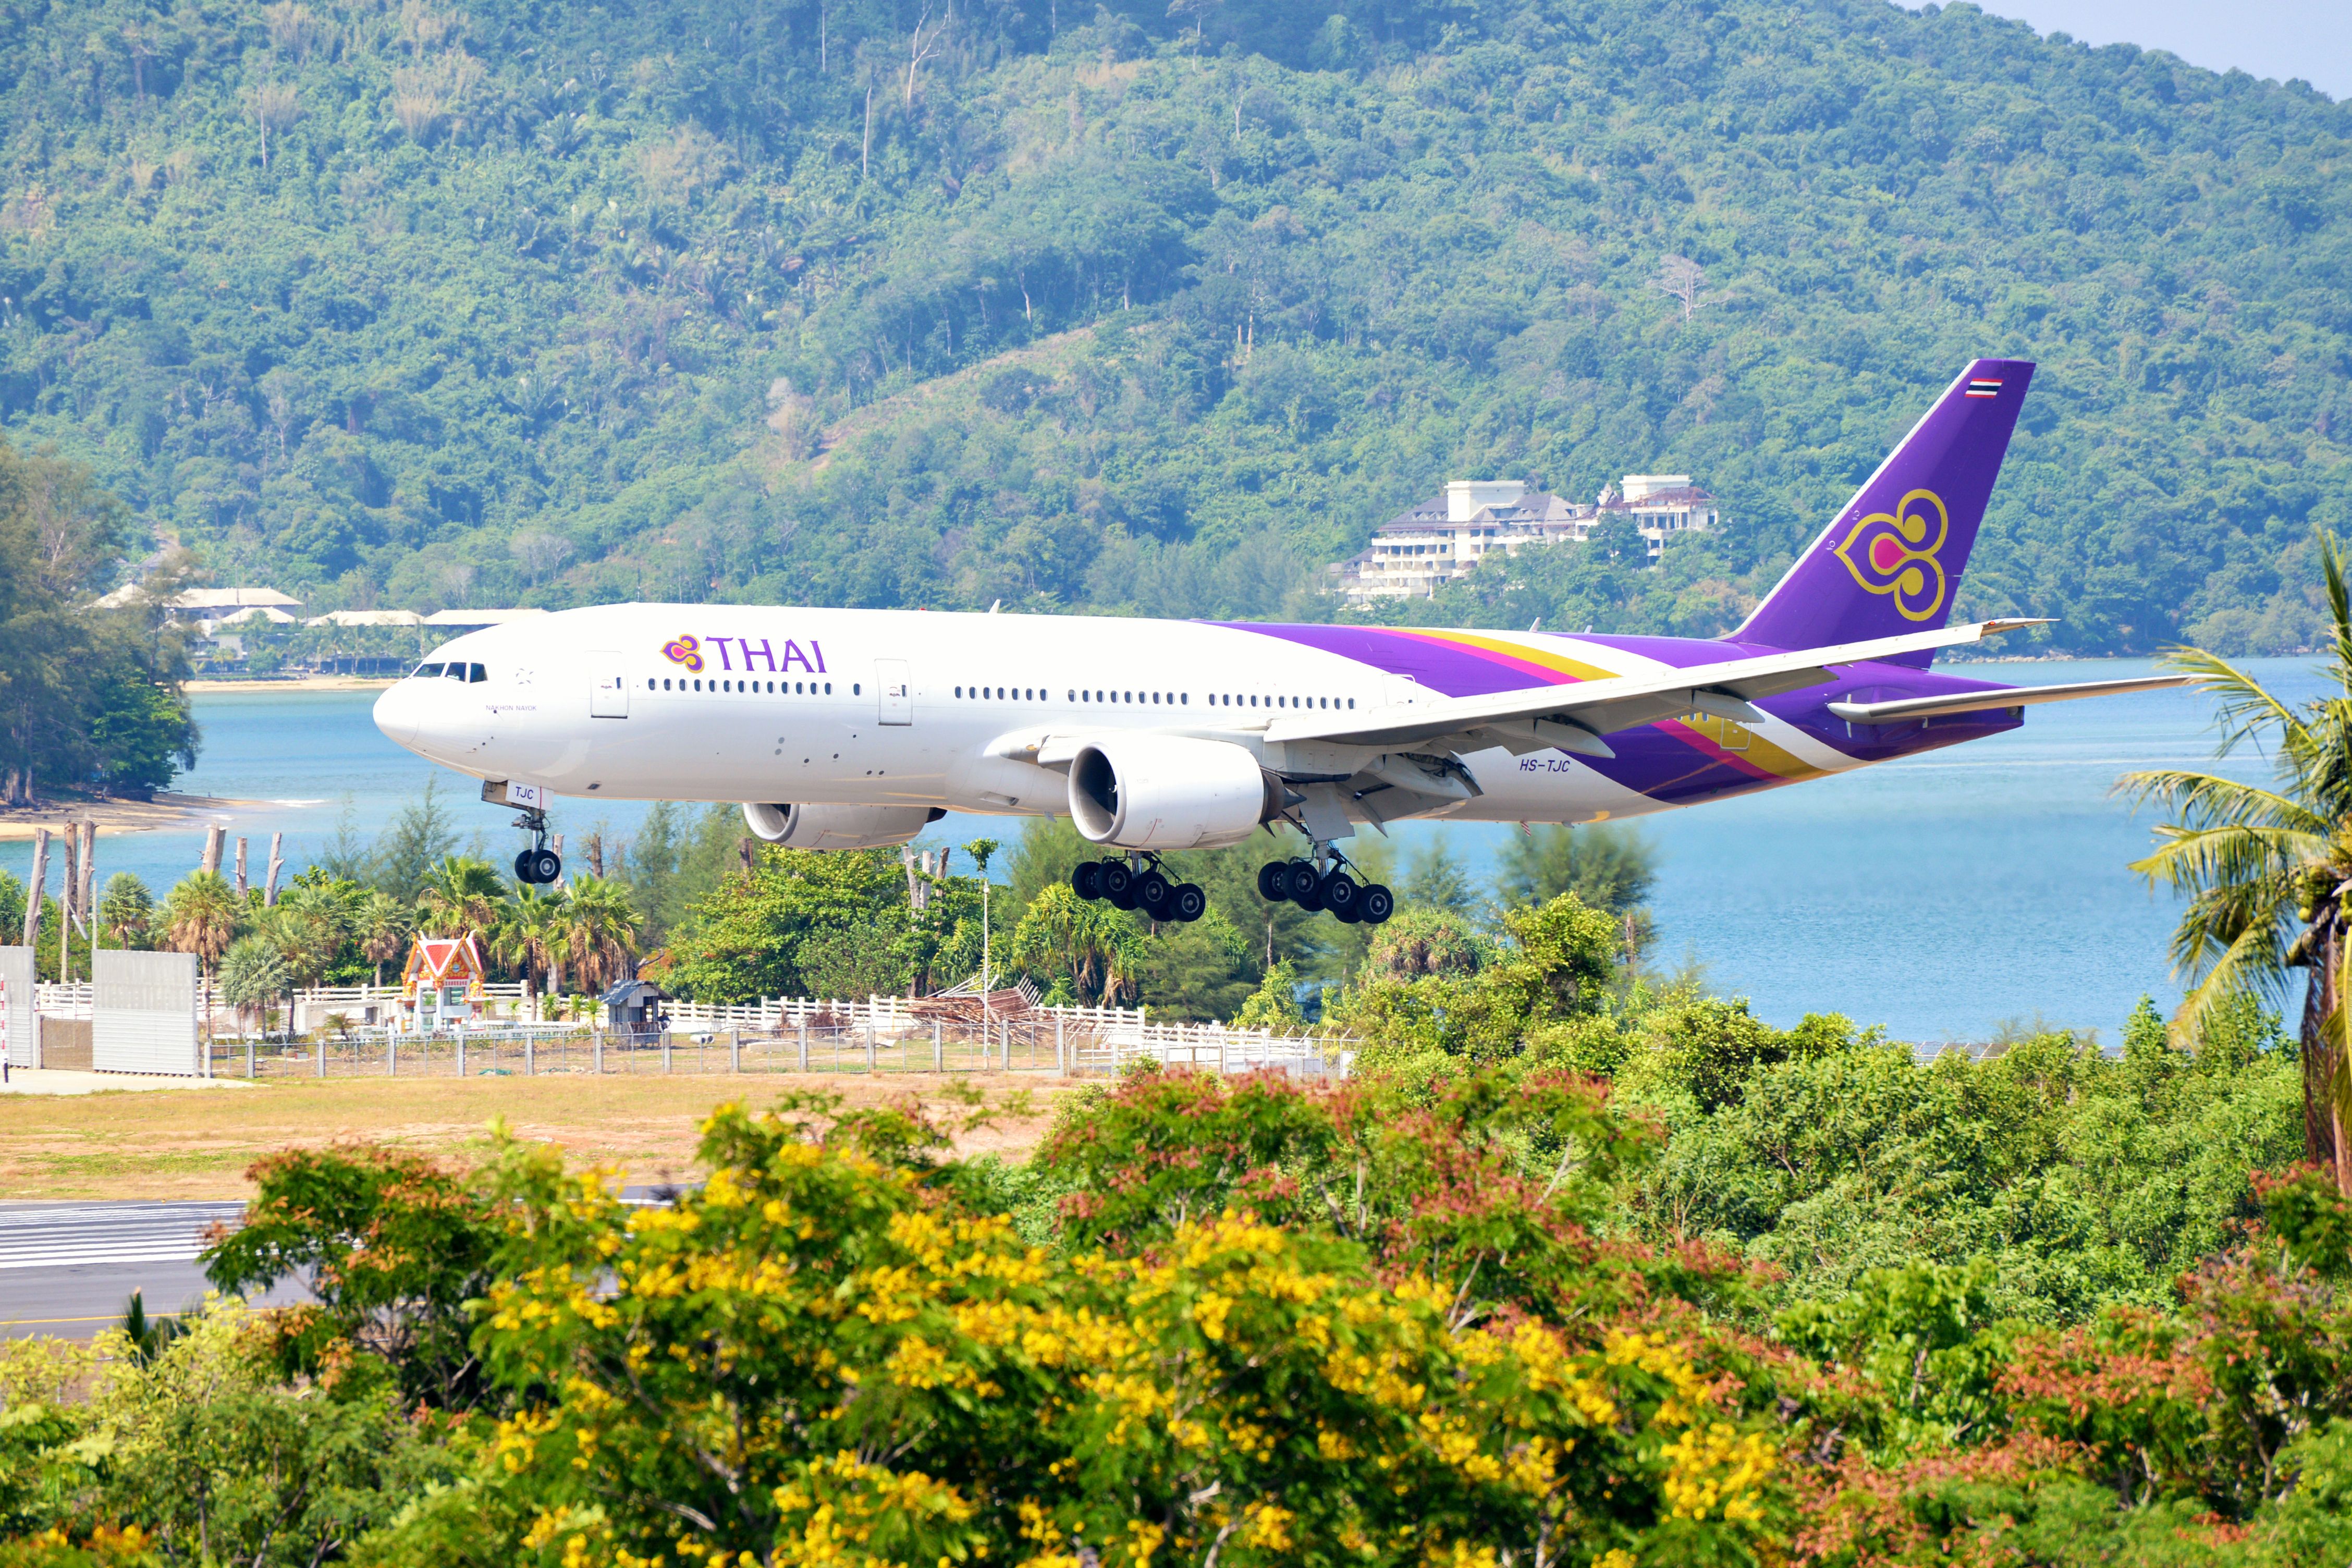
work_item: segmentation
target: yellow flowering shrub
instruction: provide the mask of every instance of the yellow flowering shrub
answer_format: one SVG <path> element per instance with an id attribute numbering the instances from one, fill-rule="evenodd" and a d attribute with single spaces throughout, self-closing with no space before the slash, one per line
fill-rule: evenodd
<path id="1" fill-rule="evenodd" d="M 382 1562 L 531 1562 L 557 1568 L 681 1568 L 782 1563 L 925 1568 L 980 1563 L 1118 1568 L 1180 1563 L 1469 1563 L 1760 1560 L 1787 1515 L 1771 1434 L 1742 1412 L 1707 1341 L 1653 1320 L 1595 1334 L 1516 1316 L 1459 1321 L 1460 1281 L 1381 1270 L 1362 1243 L 1228 1208 L 1183 1220 L 1160 1243 L 1127 1253 L 1032 1246 L 1003 1216 L 968 1211 L 942 1173 L 864 1127 L 828 1129 L 724 1107 L 705 1127 L 709 1182 L 671 1208 L 632 1208 L 542 1156 L 509 1156 L 520 1255 L 485 1302 L 477 1347 L 511 1405 L 477 1427 L 473 1480 L 424 1501 L 370 1550 Z"/>

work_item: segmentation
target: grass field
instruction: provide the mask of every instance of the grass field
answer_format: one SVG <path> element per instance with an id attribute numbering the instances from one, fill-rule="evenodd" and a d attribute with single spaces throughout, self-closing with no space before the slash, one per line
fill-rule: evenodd
<path id="1" fill-rule="evenodd" d="M 815 1074 L 746 1080 L 720 1076 L 281 1080 L 235 1091 L 196 1090 L 0 1099 L 0 1195 L 10 1201 L 237 1198 L 251 1193 L 244 1173 L 257 1157 L 280 1149 L 369 1140 L 464 1163 L 488 1151 L 487 1123 L 500 1114 L 523 1139 L 558 1143 L 573 1162 L 615 1166 L 635 1184 L 691 1176 L 698 1122 L 717 1103 L 736 1097 L 756 1109 L 792 1088 L 824 1089 L 854 1105 L 877 1103 L 967 1082 L 1010 1114 L 959 1141 L 962 1152 L 1024 1152 L 1045 1133 L 1055 1098 L 1076 1086 L 1068 1080 L 1001 1075 L 921 1082 Z"/>

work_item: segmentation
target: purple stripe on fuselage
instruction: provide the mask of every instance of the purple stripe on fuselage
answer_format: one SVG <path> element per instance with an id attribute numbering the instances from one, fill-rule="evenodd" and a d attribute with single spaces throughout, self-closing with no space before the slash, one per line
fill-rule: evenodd
<path id="1" fill-rule="evenodd" d="M 1842 666 L 1832 681 L 1759 702 L 1764 710 L 1858 761 L 1875 762 L 1946 746 L 2019 726 L 2007 710 L 1885 725 L 1855 725 L 1829 714 L 1826 704 L 1835 700 L 1874 701 L 1958 692 L 2004 689 L 1998 684 L 1887 663 Z M 1461 698 L 1574 682 L 1574 677 L 1535 663 L 1414 629 L 1289 624 L 1214 623 L 1234 630 L 1267 636 L 1330 653 L 1413 680 L 1439 695 Z M 1613 763 L 1585 760 L 1605 776 L 1658 799 L 1705 798 L 1764 787 L 1769 784 L 1695 752 L 1685 741 L 1653 725 L 1612 736 L 1620 757 Z M 1676 669 L 1782 652 L 1761 645 L 1641 636 L 1541 634 L 1470 630 L 1473 636 L 1552 645 L 1559 657 L 1580 658 L 1580 648 L 1620 651 Z"/>

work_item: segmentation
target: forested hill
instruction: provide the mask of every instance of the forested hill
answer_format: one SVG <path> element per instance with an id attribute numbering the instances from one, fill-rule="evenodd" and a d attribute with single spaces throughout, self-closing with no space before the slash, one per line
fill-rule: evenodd
<path id="1" fill-rule="evenodd" d="M 0 216 L 0 399 L 9 439 L 84 460 L 165 539 L 196 546 L 222 581 L 263 580 L 326 605 L 710 596 L 1229 614 L 1332 612 L 1307 588 L 1381 521 L 1451 477 L 1532 475 L 1580 497 L 1625 471 L 1687 470 L 1724 498 L 1733 528 L 1643 574 L 1595 550 L 1458 589 L 1426 614 L 1707 632 L 1728 623 L 1969 356 L 2013 353 L 2042 365 L 1960 608 L 2062 616 L 2062 646 L 2120 650 L 2191 634 L 2233 648 L 2294 647 L 2310 637 L 2297 563 L 2315 523 L 2351 524 L 2352 111 L 2320 96 L 2120 47 L 2095 50 L 1958 5 L 1915 14 L 1871 1 L 1135 0 L 1097 11 L 1076 0 L 284 1 L 16 0 L 0 14 L 6 163 Z M 1687 302 L 1653 286 L 1674 257 L 1706 271 Z"/>

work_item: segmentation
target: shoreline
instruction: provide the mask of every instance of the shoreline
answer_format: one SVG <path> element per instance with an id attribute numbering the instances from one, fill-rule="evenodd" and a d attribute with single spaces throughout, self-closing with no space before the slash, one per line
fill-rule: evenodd
<path id="1" fill-rule="evenodd" d="M 102 799 L 58 802 L 36 807 L 0 809 L 0 842 L 32 841 L 42 827 L 56 831 L 82 821 L 95 821 L 99 837 L 202 826 L 213 819 L 245 812 L 269 809 L 275 803 L 159 792 L 153 801 Z"/>
<path id="2" fill-rule="evenodd" d="M 317 675 L 280 679 L 268 678 L 242 679 L 192 679 L 182 682 L 182 689 L 190 693 L 383 690 L 397 683 L 394 679 L 368 677 Z"/>

